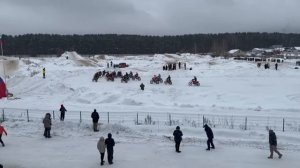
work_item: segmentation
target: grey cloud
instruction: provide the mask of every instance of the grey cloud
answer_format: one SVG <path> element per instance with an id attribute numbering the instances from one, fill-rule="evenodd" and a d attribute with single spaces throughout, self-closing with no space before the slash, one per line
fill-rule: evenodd
<path id="1" fill-rule="evenodd" d="M 167 35 L 178 34 L 207 33 L 255 31 L 253 32 L 300 32 L 300 23 L 297 21 L 300 15 L 298 8 L 300 5 L 300 1 L 296 0 L 195 0 L 97 0 L 0 0 L 0 34 L 49 33 L 69 34 L 106 33 L 133 34 Z"/>

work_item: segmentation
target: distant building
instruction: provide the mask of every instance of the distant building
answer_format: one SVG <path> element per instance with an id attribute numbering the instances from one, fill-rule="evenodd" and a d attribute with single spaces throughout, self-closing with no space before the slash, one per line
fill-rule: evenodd
<path id="1" fill-rule="evenodd" d="M 227 55 L 231 57 L 244 56 L 246 56 L 246 53 L 239 49 L 233 49 L 229 51 L 228 51 Z"/>

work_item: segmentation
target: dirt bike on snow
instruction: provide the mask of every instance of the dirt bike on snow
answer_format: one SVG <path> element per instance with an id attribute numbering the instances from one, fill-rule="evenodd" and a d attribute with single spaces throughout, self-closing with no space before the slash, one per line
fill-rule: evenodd
<path id="1" fill-rule="evenodd" d="M 172 85 L 172 81 L 170 80 L 165 80 L 164 83 L 166 85 Z"/>
<path id="2" fill-rule="evenodd" d="M 200 82 L 195 80 L 191 80 L 188 84 L 190 86 L 200 86 Z"/>
<path id="3" fill-rule="evenodd" d="M 154 84 L 152 83 L 158 84 L 163 82 L 164 81 L 160 78 L 158 77 L 154 77 L 150 80 L 150 84 Z"/>

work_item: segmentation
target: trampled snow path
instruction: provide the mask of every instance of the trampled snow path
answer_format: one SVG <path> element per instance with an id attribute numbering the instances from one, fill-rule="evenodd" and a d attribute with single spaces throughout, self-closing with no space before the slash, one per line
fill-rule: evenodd
<path id="1" fill-rule="evenodd" d="M 67 167 L 76 168 L 91 168 L 100 166 L 100 157 L 96 147 L 97 141 L 100 136 L 106 136 L 107 132 L 111 131 L 116 142 L 114 158 L 114 165 L 108 166 L 107 161 L 105 167 L 113 167 L 128 168 L 137 167 L 150 168 L 154 167 L 161 168 L 169 167 L 176 168 L 188 167 L 195 168 L 201 167 L 224 168 L 251 168 L 255 167 L 264 168 L 280 168 L 285 167 L 290 168 L 297 167 L 300 155 L 299 151 L 279 149 L 285 156 L 281 159 L 275 158 L 272 160 L 266 159 L 269 153 L 267 145 L 262 149 L 255 147 L 240 145 L 238 141 L 234 144 L 221 143 L 219 136 L 224 137 L 219 131 L 215 131 L 216 141 L 215 140 L 216 150 L 206 151 L 204 130 L 199 130 L 199 136 L 193 130 L 183 129 L 185 135 L 181 146 L 182 153 L 179 154 L 174 151 L 174 142 L 162 136 L 164 133 L 170 131 L 169 135 L 173 134 L 171 128 L 161 128 L 161 134 L 147 133 L 147 128 L 141 129 L 143 132 L 116 125 L 104 126 L 101 131 L 96 133 L 92 132 L 88 124 L 76 127 L 77 124 L 55 122 L 55 127 L 52 132 L 53 136 L 51 139 L 46 139 L 42 136 L 43 130 L 41 124 L 15 121 L 16 122 L 7 122 L 9 136 L 3 138 L 6 143 L 6 147 L 0 149 L 0 160 L 5 168 L 63 168 Z M 231 132 L 232 136 L 238 136 L 238 132 Z M 227 133 L 227 140 L 231 136 Z M 191 139 L 191 137 L 197 138 L 201 137 L 200 139 Z M 185 137 L 190 135 L 190 138 Z M 268 144 L 263 142 L 262 144 Z"/>

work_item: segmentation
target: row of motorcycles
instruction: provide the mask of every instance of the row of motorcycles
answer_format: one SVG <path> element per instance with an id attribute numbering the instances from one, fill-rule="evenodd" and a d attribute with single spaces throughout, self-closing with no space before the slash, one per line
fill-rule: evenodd
<path id="1" fill-rule="evenodd" d="M 121 71 L 115 72 L 117 71 L 110 72 L 103 70 L 105 71 L 100 71 L 95 73 L 93 78 L 92 80 L 93 82 L 97 82 L 100 77 L 104 77 L 105 76 L 107 81 L 114 81 L 116 77 L 117 78 L 121 78 L 121 82 L 123 83 L 123 82 L 127 83 L 130 79 L 132 80 L 136 80 L 140 81 L 141 79 L 137 72 L 133 75 L 133 74 L 130 70 L 130 73 L 127 73 L 127 72 L 123 75 Z"/>
<path id="2" fill-rule="evenodd" d="M 104 77 L 105 76 L 107 81 L 114 81 L 116 77 L 117 78 L 121 78 L 121 83 L 127 83 L 130 79 L 140 81 L 141 79 L 137 72 L 134 75 L 131 71 L 128 73 L 122 74 L 122 72 L 121 71 L 115 72 L 117 71 L 110 72 L 103 70 L 105 71 L 102 71 L 96 72 L 94 76 L 92 81 L 95 82 L 97 82 L 100 77 Z M 163 83 L 167 85 L 172 85 L 172 81 L 170 75 L 163 81 L 163 80 L 160 74 L 156 75 L 154 75 L 150 81 L 150 84 L 158 84 Z M 194 75 L 194 78 L 190 81 L 188 83 L 189 86 L 200 86 L 200 83 Z"/>
<path id="3" fill-rule="evenodd" d="M 170 75 L 167 77 L 165 81 L 163 81 L 160 74 L 156 76 L 155 74 L 150 81 L 150 84 L 154 84 L 155 83 L 156 84 L 163 83 L 167 85 L 172 85 L 172 83 Z"/>
<path id="4" fill-rule="evenodd" d="M 162 79 L 160 74 L 158 75 L 154 75 L 150 81 L 150 84 L 156 84 L 163 83 L 167 85 L 172 85 L 172 81 L 170 75 L 163 81 L 163 79 Z M 198 81 L 196 77 L 193 77 L 195 78 L 188 82 L 189 87 L 190 86 L 200 86 L 200 82 Z"/>

